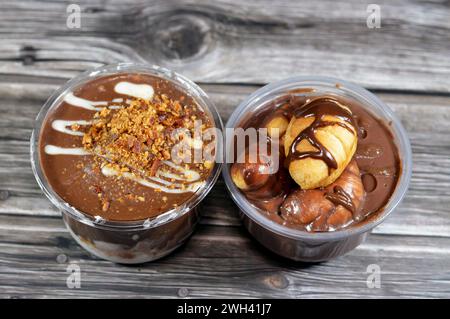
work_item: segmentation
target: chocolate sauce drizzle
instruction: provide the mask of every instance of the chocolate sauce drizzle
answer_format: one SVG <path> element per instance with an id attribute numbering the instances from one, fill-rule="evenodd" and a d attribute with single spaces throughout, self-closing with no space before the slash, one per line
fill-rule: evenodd
<path id="1" fill-rule="evenodd" d="M 341 205 L 347 209 L 351 212 L 354 217 L 356 210 L 355 206 L 351 197 L 341 186 L 338 185 L 333 188 L 333 192 L 329 192 L 324 196 L 330 201 L 336 205 Z"/>
<path id="2" fill-rule="evenodd" d="M 287 158 L 287 165 L 289 165 L 292 161 L 307 158 L 311 158 L 323 160 L 327 165 L 329 169 L 337 169 L 337 163 L 333 155 L 329 151 L 317 138 L 315 133 L 318 128 L 334 125 L 338 125 L 348 130 L 354 134 L 353 128 L 357 127 L 351 112 L 341 105 L 337 100 L 332 97 L 321 97 L 310 100 L 303 104 L 298 106 L 294 110 L 293 114 L 296 118 L 305 117 L 303 118 L 314 117 L 313 123 L 302 131 L 294 140 L 290 148 Z M 306 138 L 311 145 L 317 149 L 317 151 L 309 151 L 301 152 L 296 150 L 297 145 Z M 334 116 L 344 121 L 342 122 L 326 121 L 322 118 L 327 115 Z"/>

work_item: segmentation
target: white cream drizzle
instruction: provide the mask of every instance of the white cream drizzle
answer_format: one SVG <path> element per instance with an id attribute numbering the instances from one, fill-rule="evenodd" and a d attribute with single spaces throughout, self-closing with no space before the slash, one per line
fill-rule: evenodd
<path id="1" fill-rule="evenodd" d="M 165 171 L 161 171 L 163 170 L 159 171 L 158 171 L 156 175 L 158 177 L 163 177 L 171 179 L 185 181 L 190 182 L 198 180 L 200 176 L 199 175 L 197 172 L 195 172 L 191 174 L 186 172 L 187 173 L 183 173 L 184 176 L 182 176 Z"/>
<path id="2" fill-rule="evenodd" d="M 108 103 L 107 101 L 92 101 L 82 98 L 78 97 L 73 94 L 73 92 L 68 92 L 70 93 L 67 93 L 64 99 L 65 102 L 71 105 L 93 111 L 99 111 L 109 104 Z M 98 106 L 103 106 L 101 107 L 96 107 Z"/>
<path id="3" fill-rule="evenodd" d="M 104 166 L 101 171 L 103 175 L 108 177 L 115 176 L 121 176 L 131 180 L 144 186 L 149 187 L 154 189 L 158 189 L 167 193 L 177 193 L 177 194 L 189 192 L 194 192 L 198 190 L 205 182 L 198 182 L 186 185 L 187 184 L 174 183 L 155 177 L 147 177 L 147 179 L 141 178 L 134 175 L 128 172 L 120 172 L 108 166 Z M 165 186 L 171 186 L 174 188 L 167 187 Z"/>
<path id="4" fill-rule="evenodd" d="M 101 171 L 104 176 L 120 176 L 131 180 L 144 186 L 163 191 L 167 193 L 177 193 L 196 192 L 205 182 L 203 181 L 197 182 L 201 177 L 199 173 L 181 166 L 169 161 L 163 161 L 163 164 L 167 166 L 166 169 L 160 168 L 154 177 L 140 178 L 129 172 L 120 172 L 108 166 L 104 166 Z M 70 105 L 92 111 L 99 111 L 106 107 L 110 109 L 119 109 L 124 106 L 119 103 L 132 104 L 132 99 L 114 98 L 111 102 L 103 101 L 92 101 L 75 96 L 72 91 L 65 95 L 64 101 Z M 136 98 L 147 100 L 151 99 L 154 95 L 154 91 L 153 87 L 147 84 L 136 84 L 128 82 L 120 82 L 115 85 L 114 91 L 119 94 L 127 95 Z M 70 135 L 83 137 L 84 132 L 75 131 L 69 128 L 73 124 L 84 126 L 92 124 L 92 121 L 78 120 L 54 120 L 52 123 L 52 128 L 59 132 Z M 83 148 L 66 148 L 53 145 L 46 145 L 44 149 L 45 153 L 49 155 L 70 155 L 79 156 L 92 155 L 92 153 L 87 151 Z M 202 141 L 191 139 L 187 142 L 194 148 L 202 148 Z M 169 171 L 167 167 L 177 172 L 177 173 Z M 172 180 L 179 181 L 174 183 Z M 184 182 L 189 184 L 180 183 Z"/>
<path id="5" fill-rule="evenodd" d="M 200 174 L 197 172 L 196 171 L 187 169 L 174 163 L 170 161 L 163 161 L 163 165 L 164 164 L 179 172 L 180 172 L 186 177 L 183 179 L 190 181 L 194 181 L 200 179 Z"/>
<path id="6" fill-rule="evenodd" d="M 72 92 L 68 92 L 64 98 L 64 102 L 65 102 L 73 106 L 83 108 L 87 110 L 94 111 L 99 111 L 106 107 L 110 109 L 119 109 L 124 106 L 119 103 L 132 104 L 132 99 L 114 98 L 111 102 L 103 101 L 93 101 L 79 97 L 75 96 Z M 120 82 L 116 84 L 114 89 L 116 93 L 126 95 L 137 98 L 141 98 L 147 100 L 151 99 L 154 95 L 154 91 L 153 87 L 147 84 L 136 84 L 128 82 Z"/>
<path id="7" fill-rule="evenodd" d="M 123 107 L 123 105 L 110 105 L 109 104 L 108 109 L 115 110 L 122 109 Z"/>
<path id="8" fill-rule="evenodd" d="M 52 123 L 52 128 L 59 132 L 71 135 L 78 136 L 83 136 L 84 134 L 83 132 L 75 131 L 71 129 L 67 128 L 73 125 L 77 125 L 84 126 L 92 124 L 92 121 L 78 120 L 74 121 L 66 120 L 54 120 Z"/>
<path id="9" fill-rule="evenodd" d="M 136 84 L 129 82 L 120 82 L 116 84 L 114 89 L 116 93 L 117 93 L 143 99 L 145 100 L 149 100 L 153 97 L 154 93 L 154 91 L 153 87 L 147 84 Z"/>
<path id="10" fill-rule="evenodd" d="M 46 154 L 51 155 L 76 155 L 78 156 L 91 155 L 91 153 L 87 151 L 83 148 L 65 148 L 53 145 L 46 145 L 44 150 Z"/>

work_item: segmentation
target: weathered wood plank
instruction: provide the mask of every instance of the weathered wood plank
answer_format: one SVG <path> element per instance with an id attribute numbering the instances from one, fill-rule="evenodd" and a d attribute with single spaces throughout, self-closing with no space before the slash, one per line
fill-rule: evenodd
<path id="1" fill-rule="evenodd" d="M 66 7 L 72 1 L 3 1 L 0 5 L 0 73 L 11 74 L 45 75 L 59 77 L 71 76 L 86 68 L 119 61 L 145 61 L 171 67 L 198 81 L 228 83 L 263 83 L 298 74 L 334 76 L 354 81 L 367 87 L 381 89 L 450 92 L 450 7 L 447 1 L 378 1 L 381 11 L 381 29 L 369 29 L 366 24 L 367 5 L 373 1 L 350 0 L 338 3 L 332 0 L 303 2 L 289 1 L 272 1 L 244 2 L 237 0 L 228 0 L 219 2 L 150 0 L 146 1 L 79 1 L 82 10 L 81 29 L 68 29 L 66 25 Z"/>
<path id="2" fill-rule="evenodd" d="M 382 29 L 366 28 L 367 1 L 349 0 L 337 3 L 331 0 L 302 3 L 288 0 L 248 2 L 226 0 L 218 2 L 191 0 L 145 0 L 77 1 L 82 10 L 82 28 L 70 31 L 66 26 L 66 6 L 74 1 L 48 1 L 4 0 L 0 5 L 0 297 L 221 297 L 289 297 L 294 298 L 333 297 L 450 297 L 450 241 L 450 75 L 450 4 L 445 0 L 413 2 L 402 0 L 395 2 L 379 1 L 382 17 Z M 156 63 L 176 70 L 199 82 L 214 100 L 223 118 L 227 119 L 237 105 L 260 84 L 295 75 L 323 75 L 340 77 L 379 91 L 379 95 L 396 111 L 409 133 L 414 151 L 413 179 L 407 197 L 394 214 L 378 228 L 365 244 L 343 257 L 322 264 L 304 265 L 279 258 L 256 243 L 240 225 L 236 207 L 226 193 L 223 181 L 219 181 L 203 204 L 203 219 L 199 229 L 187 245 L 165 259 L 138 267 L 120 266 L 92 257 L 72 240 L 63 225 L 58 213 L 39 191 L 31 172 L 29 158 L 29 139 L 34 117 L 51 92 L 69 78 L 88 68 L 121 61 L 134 61 Z M 66 287 L 67 262 L 78 262 L 82 271 L 82 289 L 73 291 Z M 368 289 L 366 268 L 370 263 L 381 266 L 382 289 Z"/>
<path id="3" fill-rule="evenodd" d="M 398 114 L 409 133 L 413 148 L 414 157 L 413 178 L 409 192 L 405 200 L 392 217 L 375 230 L 376 233 L 392 234 L 439 236 L 450 237 L 450 145 L 448 138 L 450 131 L 450 97 L 410 94 L 393 94 L 383 93 L 379 96 L 386 101 Z M 0 214 L 13 214 L 59 216 L 59 214 L 41 193 L 32 175 L 29 160 L 29 140 L 34 118 L 46 98 L 58 86 L 54 84 L 16 83 L 0 83 L 0 93 L 4 97 L 0 104 L 0 172 L 0 190 L 8 191 L 8 198 L 0 201 Z M 215 225 L 240 225 L 236 207 L 227 195 L 223 182 L 219 181 L 204 203 L 203 216 L 203 223 Z M 244 98 L 259 87 L 255 86 L 225 85 L 205 85 L 204 89 L 208 92 L 219 109 L 225 121 L 234 109 Z"/>
<path id="4" fill-rule="evenodd" d="M 19 217 L 0 216 L 0 297 L 13 297 L 17 295 L 24 297 L 126 297 L 222 297 L 226 298 L 247 297 L 273 297 L 302 298 L 325 297 L 335 298 L 350 297 L 450 297 L 450 272 L 447 266 L 450 261 L 450 238 L 444 238 L 372 235 L 367 242 L 346 256 L 326 263 L 309 265 L 287 261 L 272 254 L 251 239 L 242 228 L 226 227 L 200 227 L 185 247 L 178 250 L 170 256 L 156 262 L 136 267 L 127 267 L 99 260 L 90 256 L 70 238 L 59 219 L 40 217 Z M 67 289 L 66 284 L 68 263 L 77 263 L 81 268 L 81 289 Z M 381 289 L 367 289 L 367 266 L 375 263 L 381 267 Z"/>

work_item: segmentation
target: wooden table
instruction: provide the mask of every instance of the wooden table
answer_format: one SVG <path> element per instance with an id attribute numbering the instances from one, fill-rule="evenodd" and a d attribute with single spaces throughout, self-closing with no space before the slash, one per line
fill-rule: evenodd
<path id="1" fill-rule="evenodd" d="M 0 5 L 0 296 L 5 298 L 28 297 L 175 297 L 286 297 L 290 298 L 343 297 L 450 297 L 450 7 L 448 1 L 377 1 L 381 9 L 381 29 L 371 29 L 366 26 L 368 0 L 326 1 L 256 1 L 224 0 L 219 2 L 203 1 L 182 1 L 78 0 L 81 10 L 81 29 L 68 29 L 66 8 L 72 1 L 43 1 L 3 0 Z M 333 76 L 357 83 L 375 92 L 397 113 L 410 136 L 414 155 L 413 177 L 408 194 L 402 204 L 388 220 L 374 230 L 368 241 L 347 255 L 325 263 L 309 265 L 287 261 L 269 252 L 252 239 L 241 225 L 236 207 L 226 192 L 223 181 L 219 181 L 205 201 L 202 221 L 195 234 L 186 245 L 169 256 L 156 262 L 136 267 L 128 267 L 100 260 L 90 255 L 76 244 L 64 227 L 59 213 L 42 194 L 34 179 L 30 166 L 29 140 L 35 117 L 43 103 L 56 88 L 85 69 L 121 61 L 138 61 L 162 65 L 178 71 L 199 83 L 215 102 L 224 120 L 245 97 L 265 83 L 295 75 L 316 75 Z M 66 286 L 67 266 L 76 262 L 81 268 L 81 289 L 70 289 Z M 371 289 L 367 285 L 367 267 L 372 264 L 380 265 L 382 287 Z"/>

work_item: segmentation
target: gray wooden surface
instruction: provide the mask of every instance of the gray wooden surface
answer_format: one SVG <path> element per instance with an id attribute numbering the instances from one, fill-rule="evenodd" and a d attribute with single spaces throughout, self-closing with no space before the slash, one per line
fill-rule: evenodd
<path id="1" fill-rule="evenodd" d="M 250 1 L 243 3 L 239 0 L 207 1 L 140 1 L 122 0 L 49 1 L 1 0 L 0 5 L 0 297 L 174 297 L 277 297 L 300 298 L 323 297 L 450 297 L 450 6 L 448 1 L 376 1 L 381 7 L 381 29 L 370 29 L 366 27 L 367 4 L 375 1 Z M 414 153 L 413 177 L 409 191 L 403 203 L 389 219 L 375 230 L 366 243 L 347 255 L 326 263 L 307 265 L 287 261 L 270 253 L 253 240 L 240 225 L 236 207 L 226 194 L 223 182 L 219 181 L 205 201 L 202 223 L 187 245 L 160 261 L 137 267 L 121 266 L 92 257 L 75 243 L 63 226 L 60 215 L 42 194 L 32 175 L 29 158 L 29 139 L 35 115 L 51 92 L 71 77 L 86 69 L 117 61 L 137 61 L 158 64 L 174 69 L 197 81 L 212 98 L 225 121 L 238 103 L 262 84 L 294 75 L 329 75 L 355 82 L 373 90 L 396 111 L 409 133 Z M 66 6 L 76 1 L 82 8 L 81 29 L 66 28 Z M 77 263 L 81 268 L 81 289 L 69 289 L 66 285 L 68 263 Z M 368 289 L 366 269 L 372 263 L 381 267 L 381 288 Z"/>

